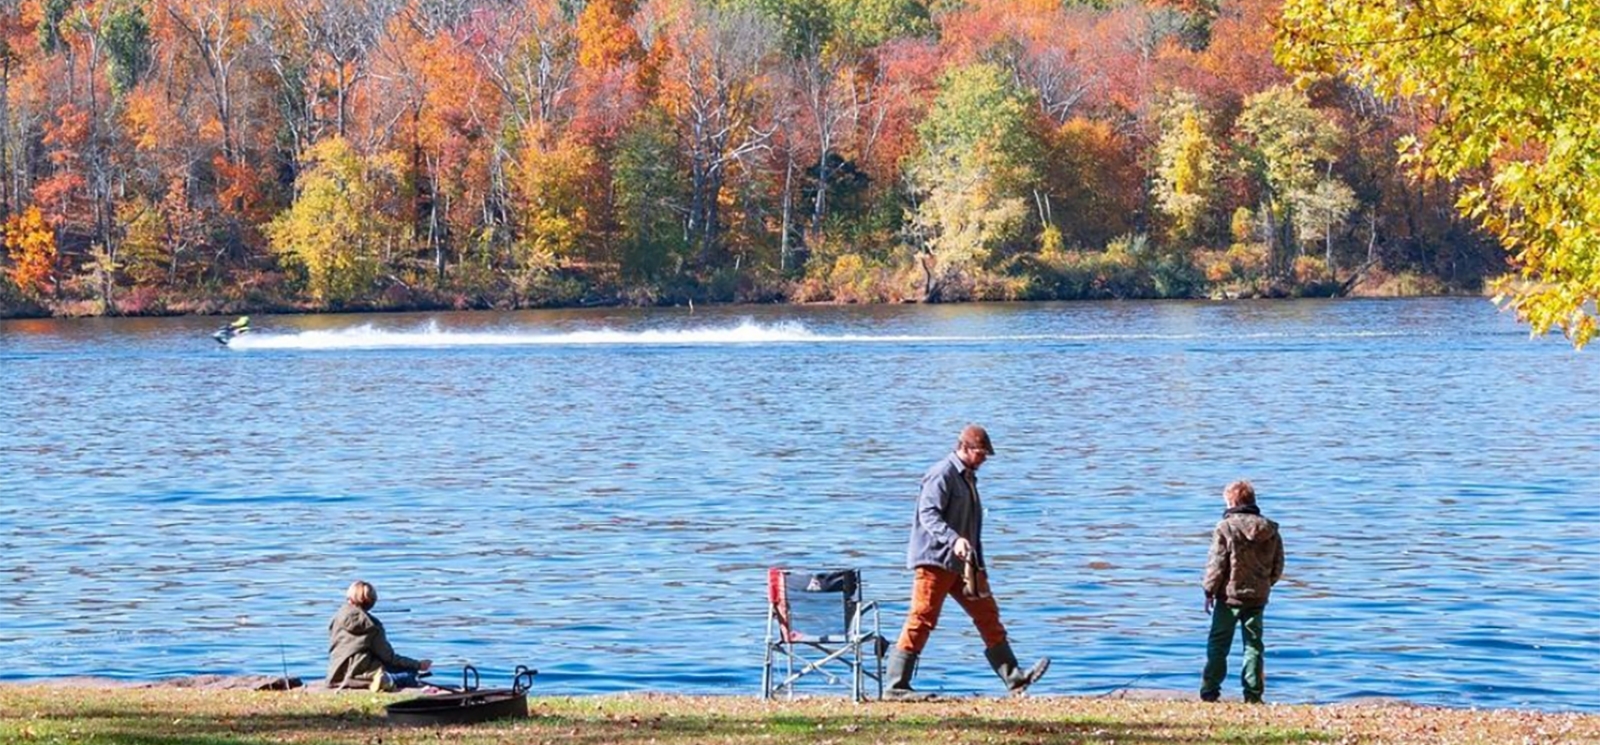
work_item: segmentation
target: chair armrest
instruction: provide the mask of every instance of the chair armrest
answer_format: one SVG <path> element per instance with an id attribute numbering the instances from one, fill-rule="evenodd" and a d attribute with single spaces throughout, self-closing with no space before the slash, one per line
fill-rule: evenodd
<path id="1" fill-rule="evenodd" d="M 851 627 L 855 635 L 861 638 L 881 637 L 881 630 L 879 610 L 879 601 L 865 601 L 857 605 Z M 862 628 L 870 625 L 870 628 Z"/>

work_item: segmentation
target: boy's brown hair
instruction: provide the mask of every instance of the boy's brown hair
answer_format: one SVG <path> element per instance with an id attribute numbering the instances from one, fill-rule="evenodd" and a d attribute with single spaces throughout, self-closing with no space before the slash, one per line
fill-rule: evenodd
<path id="1" fill-rule="evenodd" d="M 1252 505 L 1256 504 L 1255 490 L 1250 482 L 1242 480 L 1230 483 L 1224 490 L 1224 496 L 1228 506 L 1233 507 Z"/>

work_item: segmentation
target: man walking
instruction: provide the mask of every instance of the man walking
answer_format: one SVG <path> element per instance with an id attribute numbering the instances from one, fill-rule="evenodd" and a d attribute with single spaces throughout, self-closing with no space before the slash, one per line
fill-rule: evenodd
<path id="1" fill-rule="evenodd" d="M 912 690 L 911 679 L 920 654 L 937 623 L 946 596 L 953 596 L 974 622 L 986 646 L 985 657 L 1012 695 L 1019 694 L 1044 675 L 1051 661 L 1043 657 L 1026 671 L 1020 670 L 999 616 L 997 603 L 989 592 L 982 543 L 982 507 L 975 473 L 994 451 L 988 433 L 980 426 L 970 424 L 963 429 L 952 453 L 930 468 L 923 477 L 910 532 L 907 566 L 914 571 L 911 605 L 905 625 L 889 661 L 887 698 L 894 700 L 923 700 L 931 697 Z"/>

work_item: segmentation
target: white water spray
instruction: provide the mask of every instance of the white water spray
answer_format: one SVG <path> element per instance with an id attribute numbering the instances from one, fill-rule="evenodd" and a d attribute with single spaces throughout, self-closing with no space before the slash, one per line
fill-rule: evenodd
<path id="1" fill-rule="evenodd" d="M 733 325 L 708 325 L 663 329 L 621 330 L 607 327 L 594 330 L 551 332 L 505 329 L 486 331 L 462 331 L 441 329 L 435 321 L 414 329 L 383 329 L 367 324 L 340 329 L 283 333 L 260 331 L 233 339 L 228 348 L 235 350 L 326 350 L 530 346 L 647 346 L 670 347 L 760 345 L 871 344 L 965 345 L 1016 342 L 1079 343 L 1117 341 L 1189 341 L 1225 338 L 1210 334 L 1057 334 L 992 336 L 817 333 L 796 320 L 764 324 L 747 319 Z M 1231 336 L 1227 339 L 1307 339 L 1388 337 L 1405 335 L 1398 332 L 1339 332 L 1313 335 L 1268 333 Z"/>

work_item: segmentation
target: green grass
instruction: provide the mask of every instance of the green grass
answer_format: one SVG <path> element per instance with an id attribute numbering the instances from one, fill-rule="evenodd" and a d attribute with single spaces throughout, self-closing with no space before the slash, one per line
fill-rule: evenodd
<path id="1" fill-rule="evenodd" d="M 945 743 L 1053 743 L 1134 745 L 1348 743 L 1544 743 L 1600 741 L 1600 717 L 1529 712 L 1483 712 L 1396 706 L 1269 706 L 1075 698 L 961 698 L 929 703 L 854 705 L 841 698 L 818 698 L 789 702 L 763 702 L 752 697 L 688 697 L 647 694 L 595 697 L 539 697 L 530 699 L 531 718 L 452 728 L 398 728 L 386 723 L 383 706 L 403 696 L 364 693 L 248 692 L 158 688 L 0 686 L 0 743 L 116 743 L 122 745 L 253 745 L 271 743 L 343 743 L 371 745 L 540 743 L 674 745 L 709 743 L 787 744 L 792 743 L 941 745 Z"/>
<path id="2" fill-rule="evenodd" d="M 1265 727 L 1254 730 L 1240 730 L 1224 729 L 1217 734 L 1217 742 L 1232 745 L 1271 745 L 1279 743 L 1309 743 L 1330 742 L 1336 739 L 1331 733 L 1289 728 Z"/>

